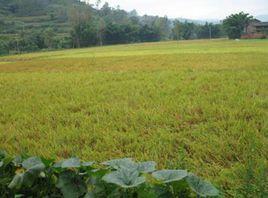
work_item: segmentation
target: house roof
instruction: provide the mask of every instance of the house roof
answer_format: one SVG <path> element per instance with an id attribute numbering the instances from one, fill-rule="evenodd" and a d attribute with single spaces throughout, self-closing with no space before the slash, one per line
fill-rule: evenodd
<path id="1" fill-rule="evenodd" d="M 259 27 L 268 27 L 268 22 L 257 22 L 259 23 L 254 23 L 254 26 Z"/>

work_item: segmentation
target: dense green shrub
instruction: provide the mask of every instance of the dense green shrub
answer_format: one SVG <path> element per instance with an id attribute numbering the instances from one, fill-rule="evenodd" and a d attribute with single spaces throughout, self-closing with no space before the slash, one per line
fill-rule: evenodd
<path id="1" fill-rule="evenodd" d="M 185 170 L 156 170 L 156 163 L 152 161 L 146 162 L 135 162 L 129 158 L 107 161 L 100 164 L 93 162 L 84 162 L 76 158 L 72 158 L 58 162 L 37 157 L 20 156 L 13 158 L 2 152 L 0 154 L 0 192 L 2 197 L 65 197 L 69 198 L 84 197 L 193 197 L 197 195 L 203 197 L 214 196 L 218 196 L 219 192 L 214 186 L 191 173 L 189 173 Z"/>

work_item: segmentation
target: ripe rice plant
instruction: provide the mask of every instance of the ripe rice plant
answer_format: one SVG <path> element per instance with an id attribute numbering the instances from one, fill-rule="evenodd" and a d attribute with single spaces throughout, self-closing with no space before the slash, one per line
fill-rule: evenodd
<path id="1" fill-rule="evenodd" d="M 267 197 L 268 137 L 267 139 L 268 119 L 268 40 L 194 40 L 190 41 L 145 43 L 138 44 L 109 46 L 34 53 L 0 57 L 0 148 L 12 155 L 26 153 L 30 156 L 37 156 L 59 160 L 76 156 L 82 159 L 89 159 L 100 162 L 112 159 L 131 157 L 140 161 L 155 161 L 160 169 L 186 169 L 210 181 L 218 187 L 224 197 Z"/>

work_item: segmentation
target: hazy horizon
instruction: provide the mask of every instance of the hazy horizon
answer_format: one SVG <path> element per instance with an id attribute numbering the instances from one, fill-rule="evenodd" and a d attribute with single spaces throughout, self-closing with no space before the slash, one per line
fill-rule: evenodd
<path id="1" fill-rule="evenodd" d="M 107 0 L 102 2 L 103 5 L 106 2 L 108 2 L 110 6 L 115 7 L 118 5 L 125 10 L 130 11 L 135 9 L 138 13 L 140 15 L 148 14 L 149 15 L 167 16 L 171 18 L 183 18 L 204 20 L 209 19 L 215 19 L 220 20 L 231 14 L 236 13 L 243 11 L 249 13 L 254 16 L 263 15 L 268 14 L 268 5 L 267 0 L 224 0 L 226 1 L 218 0 L 203 0 L 202 2 L 199 0 L 189 0 L 185 1 L 179 0 L 168 0 L 170 1 L 162 0 L 137 0 L 133 1 L 123 0 Z M 95 3 L 97 0 L 89 0 L 90 3 Z"/>

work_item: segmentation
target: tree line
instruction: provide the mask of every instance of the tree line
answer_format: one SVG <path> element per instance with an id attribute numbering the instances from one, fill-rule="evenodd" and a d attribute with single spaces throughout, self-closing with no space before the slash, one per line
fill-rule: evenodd
<path id="1" fill-rule="evenodd" d="M 40 3 L 39 0 L 27 0 L 23 1 L 13 0 L 8 3 L 2 5 L 10 12 L 14 13 L 18 17 L 28 15 L 34 17 L 39 14 L 44 14 L 44 11 L 49 11 L 50 20 L 65 20 L 68 24 L 68 32 L 59 35 L 58 27 L 55 26 L 38 29 L 33 28 L 29 30 L 25 28 L 16 33 L 15 37 L 11 39 L 0 38 L 0 54 L 17 53 L 35 51 L 44 49 L 78 48 L 83 47 L 143 42 L 150 42 L 170 40 L 205 39 L 212 38 L 218 38 L 226 36 L 226 33 L 231 36 L 231 33 L 225 30 L 233 24 L 226 19 L 223 24 L 218 24 L 206 23 L 202 25 L 187 21 L 173 20 L 166 17 L 151 16 L 145 15 L 140 17 L 135 10 L 128 12 L 121 9 L 119 7 L 115 8 L 111 7 L 106 2 L 101 8 L 98 4 L 94 6 L 79 1 L 73 0 L 64 1 L 60 0 L 45 0 Z M 62 5 L 66 9 L 61 9 L 56 5 Z M 239 18 L 239 26 L 242 20 L 243 16 Z M 38 10 L 33 8 L 39 6 Z M 0 26 L 1 28 L 1 19 Z"/>

